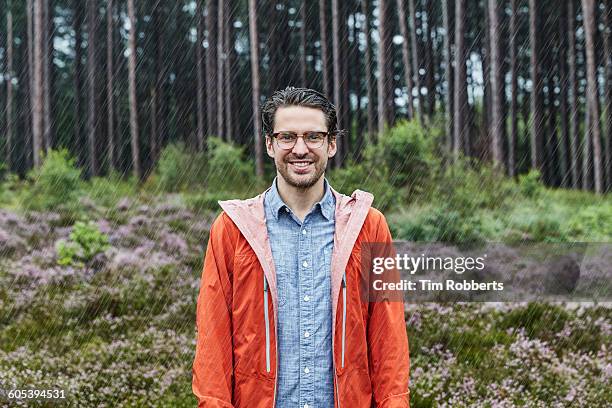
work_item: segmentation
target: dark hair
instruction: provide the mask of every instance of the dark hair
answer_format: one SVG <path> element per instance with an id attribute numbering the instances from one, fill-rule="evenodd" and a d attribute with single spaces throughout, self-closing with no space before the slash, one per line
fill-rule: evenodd
<path id="1" fill-rule="evenodd" d="M 308 88 L 298 88 L 289 86 L 282 90 L 276 91 L 266 100 L 261 109 L 262 123 L 263 131 L 265 135 L 269 135 L 273 133 L 274 125 L 274 117 L 278 108 L 284 106 L 301 106 L 315 108 L 321 110 L 325 116 L 328 131 L 333 138 L 341 132 L 338 128 L 336 107 L 321 93 L 315 90 Z"/>

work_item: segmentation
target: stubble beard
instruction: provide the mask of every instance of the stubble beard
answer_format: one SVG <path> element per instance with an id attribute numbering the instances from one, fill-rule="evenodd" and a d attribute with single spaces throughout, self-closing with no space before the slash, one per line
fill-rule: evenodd
<path id="1" fill-rule="evenodd" d="M 278 171 L 287 184 L 298 189 L 305 190 L 316 184 L 318 180 L 322 177 L 325 171 L 326 163 L 322 163 L 322 160 L 313 159 L 314 172 L 306 176 L 309 177 L 296 177 L 290 173 L 288 169 L 289 163 L 289 158 L 286 156 L 280 166 L 277 166 Z"/>

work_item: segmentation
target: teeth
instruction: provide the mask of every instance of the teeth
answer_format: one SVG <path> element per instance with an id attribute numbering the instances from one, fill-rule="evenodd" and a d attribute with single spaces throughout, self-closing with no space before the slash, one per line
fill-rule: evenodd
<path id="1" fill-rule="evenodd" d="M 292 164 L 297 167 L 306 167 L 311 163 L 307 162 L 293 162 Z"/>

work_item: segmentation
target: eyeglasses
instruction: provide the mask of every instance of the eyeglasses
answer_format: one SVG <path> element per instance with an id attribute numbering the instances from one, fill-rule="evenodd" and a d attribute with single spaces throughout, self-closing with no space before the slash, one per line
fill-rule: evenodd
<path id="1" fill-rule="evenodd" d="M 299 136 L 298 133 L 290 131 L 274 132 L 271 136 L 276 139 L 279 148 L 286 150 L 293 149 Z M 314 131 L 305 131 L 301 136 L 308 147 L 314 149 L 322 147 L 326 136 L 330 136 L 330 132 Z"/>

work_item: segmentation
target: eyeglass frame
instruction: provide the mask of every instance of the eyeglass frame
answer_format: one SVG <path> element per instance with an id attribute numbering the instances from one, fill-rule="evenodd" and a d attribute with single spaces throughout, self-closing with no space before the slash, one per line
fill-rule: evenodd
<path id="1" fill-rule="evenodd" d="M 276 139 L 276 143 L 279 148 L 283 150 L 290 150 L 294 148 L 297 143 L 298 138 L 301 137 L 306 145 L 310 148 L 315 149 L 321 148 L 324 144 L 325 140 L 325 137 L 327 137 L 329 142 L 331 136 L 336 136 L 337 132 L 321 131 L 314 131 L 310 131 L 302 132 L 301 134 L 297 132 L 289 131 L 285 131 L 275 132 L 269 135 L 270 137 Z M 296 135 L 296 139 L 294 143 L 291 147 L 286 147 L 288 148 L 281 147 L 278 141 L 278 135 L 281 133 L 292 133 Z M 304 133 L 321 133 L 325 135 L 322 140 L 321 145 L 314 147 L 309 145 L 304 139 Z"/>

